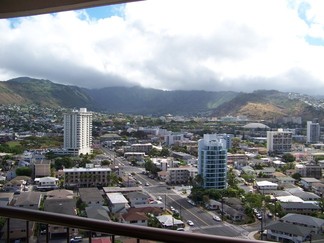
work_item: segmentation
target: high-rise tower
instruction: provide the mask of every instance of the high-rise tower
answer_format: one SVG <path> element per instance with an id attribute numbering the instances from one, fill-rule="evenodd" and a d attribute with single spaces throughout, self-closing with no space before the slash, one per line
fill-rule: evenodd
<path id="1" fill-rule="evenodd" d="M 92 154 L 92 112 L 87 112 L 87 108 L 80 108 L 80 110 L 73 110 L 72 112 L 64 114 L 64 148 L 69 154 L 73 155 L 88 154 Z"/>
<path id="2" fill-rule="evenodd" d="M 307 138 L 306 142 L 309 143 L 318 143 L 320 140 L 320 127 L 319 123 L 314 122 L 310 121 L 307 121 Z"/>
<path id="3" fill-rule="evenodd" d="M 205 188 L 226 189 L 227 185 L 227 157 L 226 140 L 220 136 L 216 134 L 204 134 L 204 137 L 198 141 L 198 174 L 202 176 L 203 180 L 203 187 Z"/>

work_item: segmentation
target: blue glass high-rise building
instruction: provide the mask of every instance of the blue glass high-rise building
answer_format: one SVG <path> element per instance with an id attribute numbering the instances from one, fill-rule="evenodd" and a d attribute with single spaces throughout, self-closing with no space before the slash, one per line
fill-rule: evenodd
<path id="1" fill-rule="evenodd" d="M 226 140 L 222 137 L 216 134 L 205 134 L 203 138 L 198 141 L 198 174 L 202 175 L 203 181 L 203 188 L 227 189 L 227 155 Z"/>

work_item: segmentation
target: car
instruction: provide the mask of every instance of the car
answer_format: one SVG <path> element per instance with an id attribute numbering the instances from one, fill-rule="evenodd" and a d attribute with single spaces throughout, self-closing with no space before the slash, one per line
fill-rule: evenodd
<path id="1" fill-rule="evenodd" d="M 193 200 L 189 199 L 188 198 L 187 202 L 192 205 L 195 206 L 196 206 L 196 204 Z"/>
<path id="2" fill-rule="evenodd" d="M 262 220 L 262 214 L 258 213 L 256 215 L 257 219 Z"/>
<path id="3" fill-rule="evenodd" d="M 145 184 L 145 186 L 149 186 L 150 185 L 147 181 Z"/>
<path id="4" fill-rule="evenodd" d="M 213 216 L 213 220 L 218 221 L 218 222 L 222 220 L 221 219 L 219 216 L 215 215 Z"/>
<path id="5" fill-rule="evenodd" d="M 268 211 L 267 216 L 271 218 L 272 216 L 273 218 L 273 215 L 270 211 L 269 213 Z"/>
<path id="6" fill-rule="evenodd" d="M 70 239 L 70 243 L 81 242 L 82 242 L 82 237 L 80 236 L 76 236 Z"/>
<path id="7" fill-rule="evenodd" d="M 176 209 L 172 206 L 170 206 L 170 210 L 173 211 Z"/>
<path id="8" fill-rule="evenodd" d="M 176 214 L 180 214 L 179 210 L 176 209 L 172 211 L 174 212 L 172 213 Z"/>
<path id="9" fill-rule="evenodd" d="M 160 195 L 159 197 L 158 195 L 157 200 L 162 201 L 162 197 Z"/>
<path id="10" fill-rule="evenodd" d="M 177 228 L 177 231 L 184 231 L 184 228 Z"/>
<path id="11" fill-rule="evenodd" d="M 194 226 L 194 224 L 191 220 L 187 220 L 187 224 L 190 226 Z"/>

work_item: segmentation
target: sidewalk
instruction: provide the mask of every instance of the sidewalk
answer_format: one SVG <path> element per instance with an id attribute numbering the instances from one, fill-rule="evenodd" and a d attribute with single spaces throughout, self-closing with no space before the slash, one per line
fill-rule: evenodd
<path id="1" fill-rule="evenodd" d="M 253 236 L 259 232 L 257 231 L 253 231 L 248 234 L 248 239 L 252 240 L 256 240 L 257 239 Z"/>

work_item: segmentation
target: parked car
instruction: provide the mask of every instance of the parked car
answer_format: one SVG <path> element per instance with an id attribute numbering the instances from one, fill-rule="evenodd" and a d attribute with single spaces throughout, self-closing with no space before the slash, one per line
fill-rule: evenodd
<path id="1" fill-rule="evenodd" d="M 162 201 L 162 197 L 160 195 L 159 197 L 158 195 L 157 200 Z"/>
<path id="2" fill-rule="evenodd" d="M 184 231 L 184 228 L 177 228 L 177 231 Z"/>
<path id="3" fill-rule="evenodd" d="M 82 237 L 80 236 L 76 236 L 70 239 L 70 243 L 82 242 Z"/>

